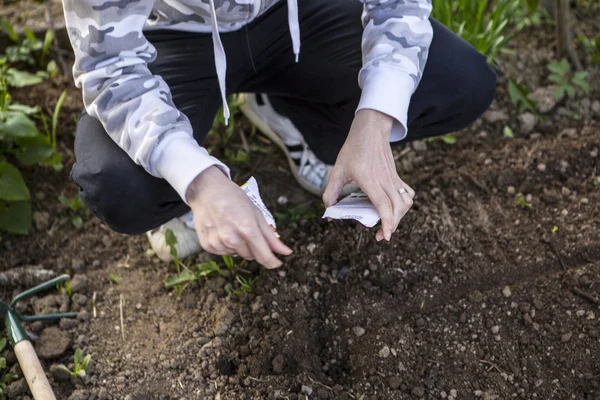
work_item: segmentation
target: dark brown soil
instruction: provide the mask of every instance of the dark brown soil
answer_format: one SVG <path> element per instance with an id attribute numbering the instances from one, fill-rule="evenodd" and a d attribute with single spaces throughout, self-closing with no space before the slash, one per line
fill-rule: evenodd
<path id="1" fill-rule="evenodd" d="M 73 339 L 73 346 L 93 356 L 86 379 L 62 383 L 51 377 L 58 398 L 87 399 L 477 399 L 600 399 L 600 195 L 599 174 L 600 124 L 598 70 L 591 69 L 592 93 L 557 105 L 527 134 L 522 134 L 518 111 L 506 98 L 507 74 L 500 77 L 498 98 L 491 111 L 450 145 L 438 141 L 399 146 L 396 154 L 401 175 L 417 192 L 415 204 L 390 243 L 376 243 L 374 233 L 348 221 L 327 222 L 318 218 L 280 224 L 279 233 L 295 251 L 279 271 L 264 271 L 252 263 L 244 274 L 259 277 L 260 286 L 251 294 L 227 295 L 227 289 L 237 284 L 229 275 L 186 286 L 180 299 L 163 288 L 162 280 L 176 269 L 147 254 L 146 237 L 126 237 L 112 232 L 93 217 L 87 217 L 81 230 L 70 224 L 71 212 L 57 202 L 60 194 L 72 196 L 77 190 L 68 179 L 75 118 L 81 108 L 78 91 L 73 87 L 62 120 L 61 149 L 67 168 L 59 173 L 34 167 L 25 173 L 32 190 L 34 211 L 47 214 L 29 236 L 0 236 L 0 271 L 30 265 L 75 275 L 74 296 L 65 303 L 80 313 L 76 324 L 60 323 L 61 330 Z M 270 210 L 287 214 L 296 205 L 318 201 L 294 185 L 284 159 L 274 147 L 251 135 L 249 143 L 262 145 L 268 151 L 252 153 L 250 163 L 235 170 L 239 182 L 251 174 L 257 178 Z M 520 65 L 539 74 L 534 87 L 548 86 L 543 66 L 554 57 L 551 49 L 538 52 L 523 51 L 505 58 L 502 65 Z M 52 107 L 64 84 L 58 81 L 15 96 Z M 528 40 L 535 30 L 523 32 L 514 43 L 536 43 L 536 47 L 548 49 L 551 38 Z M 44 363 L 48 372 L 52 364 L 72 362 L 72 351 Z M 13 281 L 2 288 L 6 300 L 21 286 Z M 532 202 L 530 207 L 515 204 L 518 192 Z M 511 125 L 515 138 L 502 136 L 504 125 Z M 38 336 L 44 325 L 28 326 Z M 118 285 L 108 278 L 111 273 L 122 278 Z M 277 201 L 283 195 L 288 199 L 286 206 Z M 29 307 L 40 307 L 40 299 Z"/>

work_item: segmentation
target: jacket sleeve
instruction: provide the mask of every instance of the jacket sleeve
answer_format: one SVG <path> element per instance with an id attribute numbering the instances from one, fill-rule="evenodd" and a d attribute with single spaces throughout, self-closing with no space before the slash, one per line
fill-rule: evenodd
<path id="1" fill-rule="evenodd" d="M 407 116 L 410 99 L 421 79 L 426 62 L 430 45 L 433 37 L 433 32 L 429 17 L 432 9 L 431 0 L 361 0 L 364 4 L 363 22 L 364 30 L 362 45 L 363 57 L 363 66 L 359 75 L 359 83 L 362 90 L 362 94 L 358 109 L 373 109 L 392 116 L 395 120 L 390 139 L 396 141 L 403 139 L 407 132 Z"/>
<path id="2" fill-rule="evenodd" d="M 66 25 L 75 56 L 73 71 L 76 86 L 82 89 L 85 108 L 89 115 L 98 119 L 111 137 L 136 163 L 144 167 L 146 171 L 154 176 L 166 179 L 180 195 L 184 201 L 187 187 L 196 176 L 210 166 L 216 165 L 229 176 L 228 168 L 210 155 L 193 138 L 191 125 L 187 117 L 174 106 L 169 88 L 162 78 L 151 74 L 146 65 L 156 59 L 156 51 L 153 45 L 147 41 L 142 32 L 143 27 L 152 10 L 154 0 L 121 0 L 115 1 L 93 0 L 63 0 Z"/>

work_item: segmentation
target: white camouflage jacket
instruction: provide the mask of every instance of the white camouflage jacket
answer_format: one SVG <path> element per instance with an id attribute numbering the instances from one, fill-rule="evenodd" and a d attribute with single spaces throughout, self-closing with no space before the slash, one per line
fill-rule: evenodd
<path id="1" fill-rule="evenodd" d="M 152 175 L 166 179 L 184 199 L 187 187 L 196 176 L 210 166 L 216 165 L 228 174 L 228 168 L 212 156 L 193 139 L 191 126 L 186 116 L 176 109 L 172 101 L 169 88 L 161 78 L 151 74 L 146 65 L 156 59 L 156 49 L 144 38 L 143 31 L 155 29 L 170 29 L 212 33 L 215 52 L 215 62 L 227 119 L 228 113 L 225 97 L 226 58 L 218 33 L 238 30 L 264 12 L 279 0 L 63 0 L 66 24 L 75 55 L 73 71 L 76 85 L 82 89 L 85 108 L 88 114 L 98 119 L 115 142 L 138 164 L 142 166 Z M 364 5 L 363 66 L 358 77 L 362 93 L 358 109 L 375 109 L 396 118 L 391 139 L 396 142 L 406 136 L 407 114 L 410 99 L 422 76 L 433 34 L 430 22 L 431 0 L 360 0 Z M 289 23 L 294 52 L 298 58 L 300 47 L 297 0 L 287 0 L 289 8 Z"/>

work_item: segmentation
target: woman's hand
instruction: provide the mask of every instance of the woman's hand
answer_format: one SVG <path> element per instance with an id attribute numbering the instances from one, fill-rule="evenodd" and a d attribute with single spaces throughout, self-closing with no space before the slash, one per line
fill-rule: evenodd
<path id="1" fill-rule="evenodd" d="M 267 268 L 271 269 L 279 267 L 283 264 L 273 253 L 284 255 L 290 255 L 293 251 L 274 235 L 272 228 L 266 222 L 262 214 L 246 195 L 241 188 L 227 178 L 218 168 L 213 166 L 198 175 L 189 187 L 186 193 L 186 198 L 192 210 L 195 225 L 202 248 L 210 253 L 221 255 L 237 254 L 248 260 L 255 260 Z"/>
<path id="2" fill-rule="evenodd" d="M 384 238 L 389 241 L 392 235 L 396 230 L 401 219 L 413 204 L 414 190 L 401 180 L 397 173 L 394 159 L 389 140 L 393 122 L 393 118 L 376 110 L 364 109 L 357 112 L 348 136 L 338 156 L 330 177 L 328 185 L 323 195 L 323 201 L 327 207 L 335 204 L 344 185 L 350 182 L 358 185 L 361 190 L 366 193 L 377 209 L 382 221 L 382 227 L 376 234 L 376 238 L 379 242 Z M 402 188 L 404 193 L 399 193 Z"/>

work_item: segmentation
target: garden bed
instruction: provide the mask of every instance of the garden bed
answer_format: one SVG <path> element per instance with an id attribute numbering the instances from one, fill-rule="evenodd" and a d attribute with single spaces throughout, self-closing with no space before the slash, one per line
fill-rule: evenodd
<path id="1" fill-rule="evenodd" d="M 146 237 L 128 237 L 111 232 L 94 217 L 83 215 L 83 226 L 78 230 L 71 222 L 75 212 L 61 205 L 58 196 L 74 197 L 77 188 L 68 179 L 76 117 L 81 109 L 80 94 L 65 77 L 15 94 L 16 99 L 51 109 L 66 85 L 70 90 L 62 114 L 59 146 L 66 168 L 60 173 L 38 167 L 24 171 L 32 193 L 35 226 L 30 236 L 0 236 L 0 273 L 30 266 L 73 275 L 72 296 L 52 294 L 30 302 L 30 310 L 70 309 L 79 312 L 76 323 L 64 321 L 57 325 L 33 324 L 27 327 L 37 337 L 40 353 L 52 355 L 44 361 L 47 372 L 55 364 L 72 362 L 73 349 L 80 348 L 93 357 L 85 379 L 69 380 L 54 369 L 50 379 L 60 399 L 342 399 L 476 398 L 489 399 L 600 399 L 600 187 L 599 183 L 600 119 L 599 73 L 596 67 L 588 80 L 593 85 L 590 94 L 556 104 L 543 120 L 531 126 L 506 95 L 507 75 L 500 75 L 498 98 L 490 111 L 451 145 L 438 141 L 399 146 L 396 153 L 401 176 L 417 191 L 415 203 L 390 243 L 376 243 L 374 233 L 346 220 L 329 223 L 305 211 L 300 214 L 309 219 L 297 221 L 299 206 L 319 202 L 294 184 L 285 159 L 274 146 L 250 135 L 248 141 L 267 150 L 251 154 L 249 163 L 233 169 L 239 183 L 251 174 L 257 178 L 267 207 L 285 217 L 278 230 L 284 241 L 295 250 L 280 270 L 266 271 L 251 263 L 244 274 L 259 279 L 253 293 L 227 294 L 237 283 L 228 273 L 186 286 L 181 296 L 165 289 L 162 280 L 175 272 L 174 266 L 148 254 Z M 537 28 L 521 32 L 513 42 L 516 54 L 503 57 L 504 73 L 535 89 L 549 87 L 544 68 L 553 57 L 550 34 Z M 4 282 L 5 299 L 22 288 L 23 281 Z M 510 125 L 515 137 L 502 135 Z M 8 350 L 9 367 L 16 361 Z M 61 339 L 49 341 L 50 333 Z"/>

